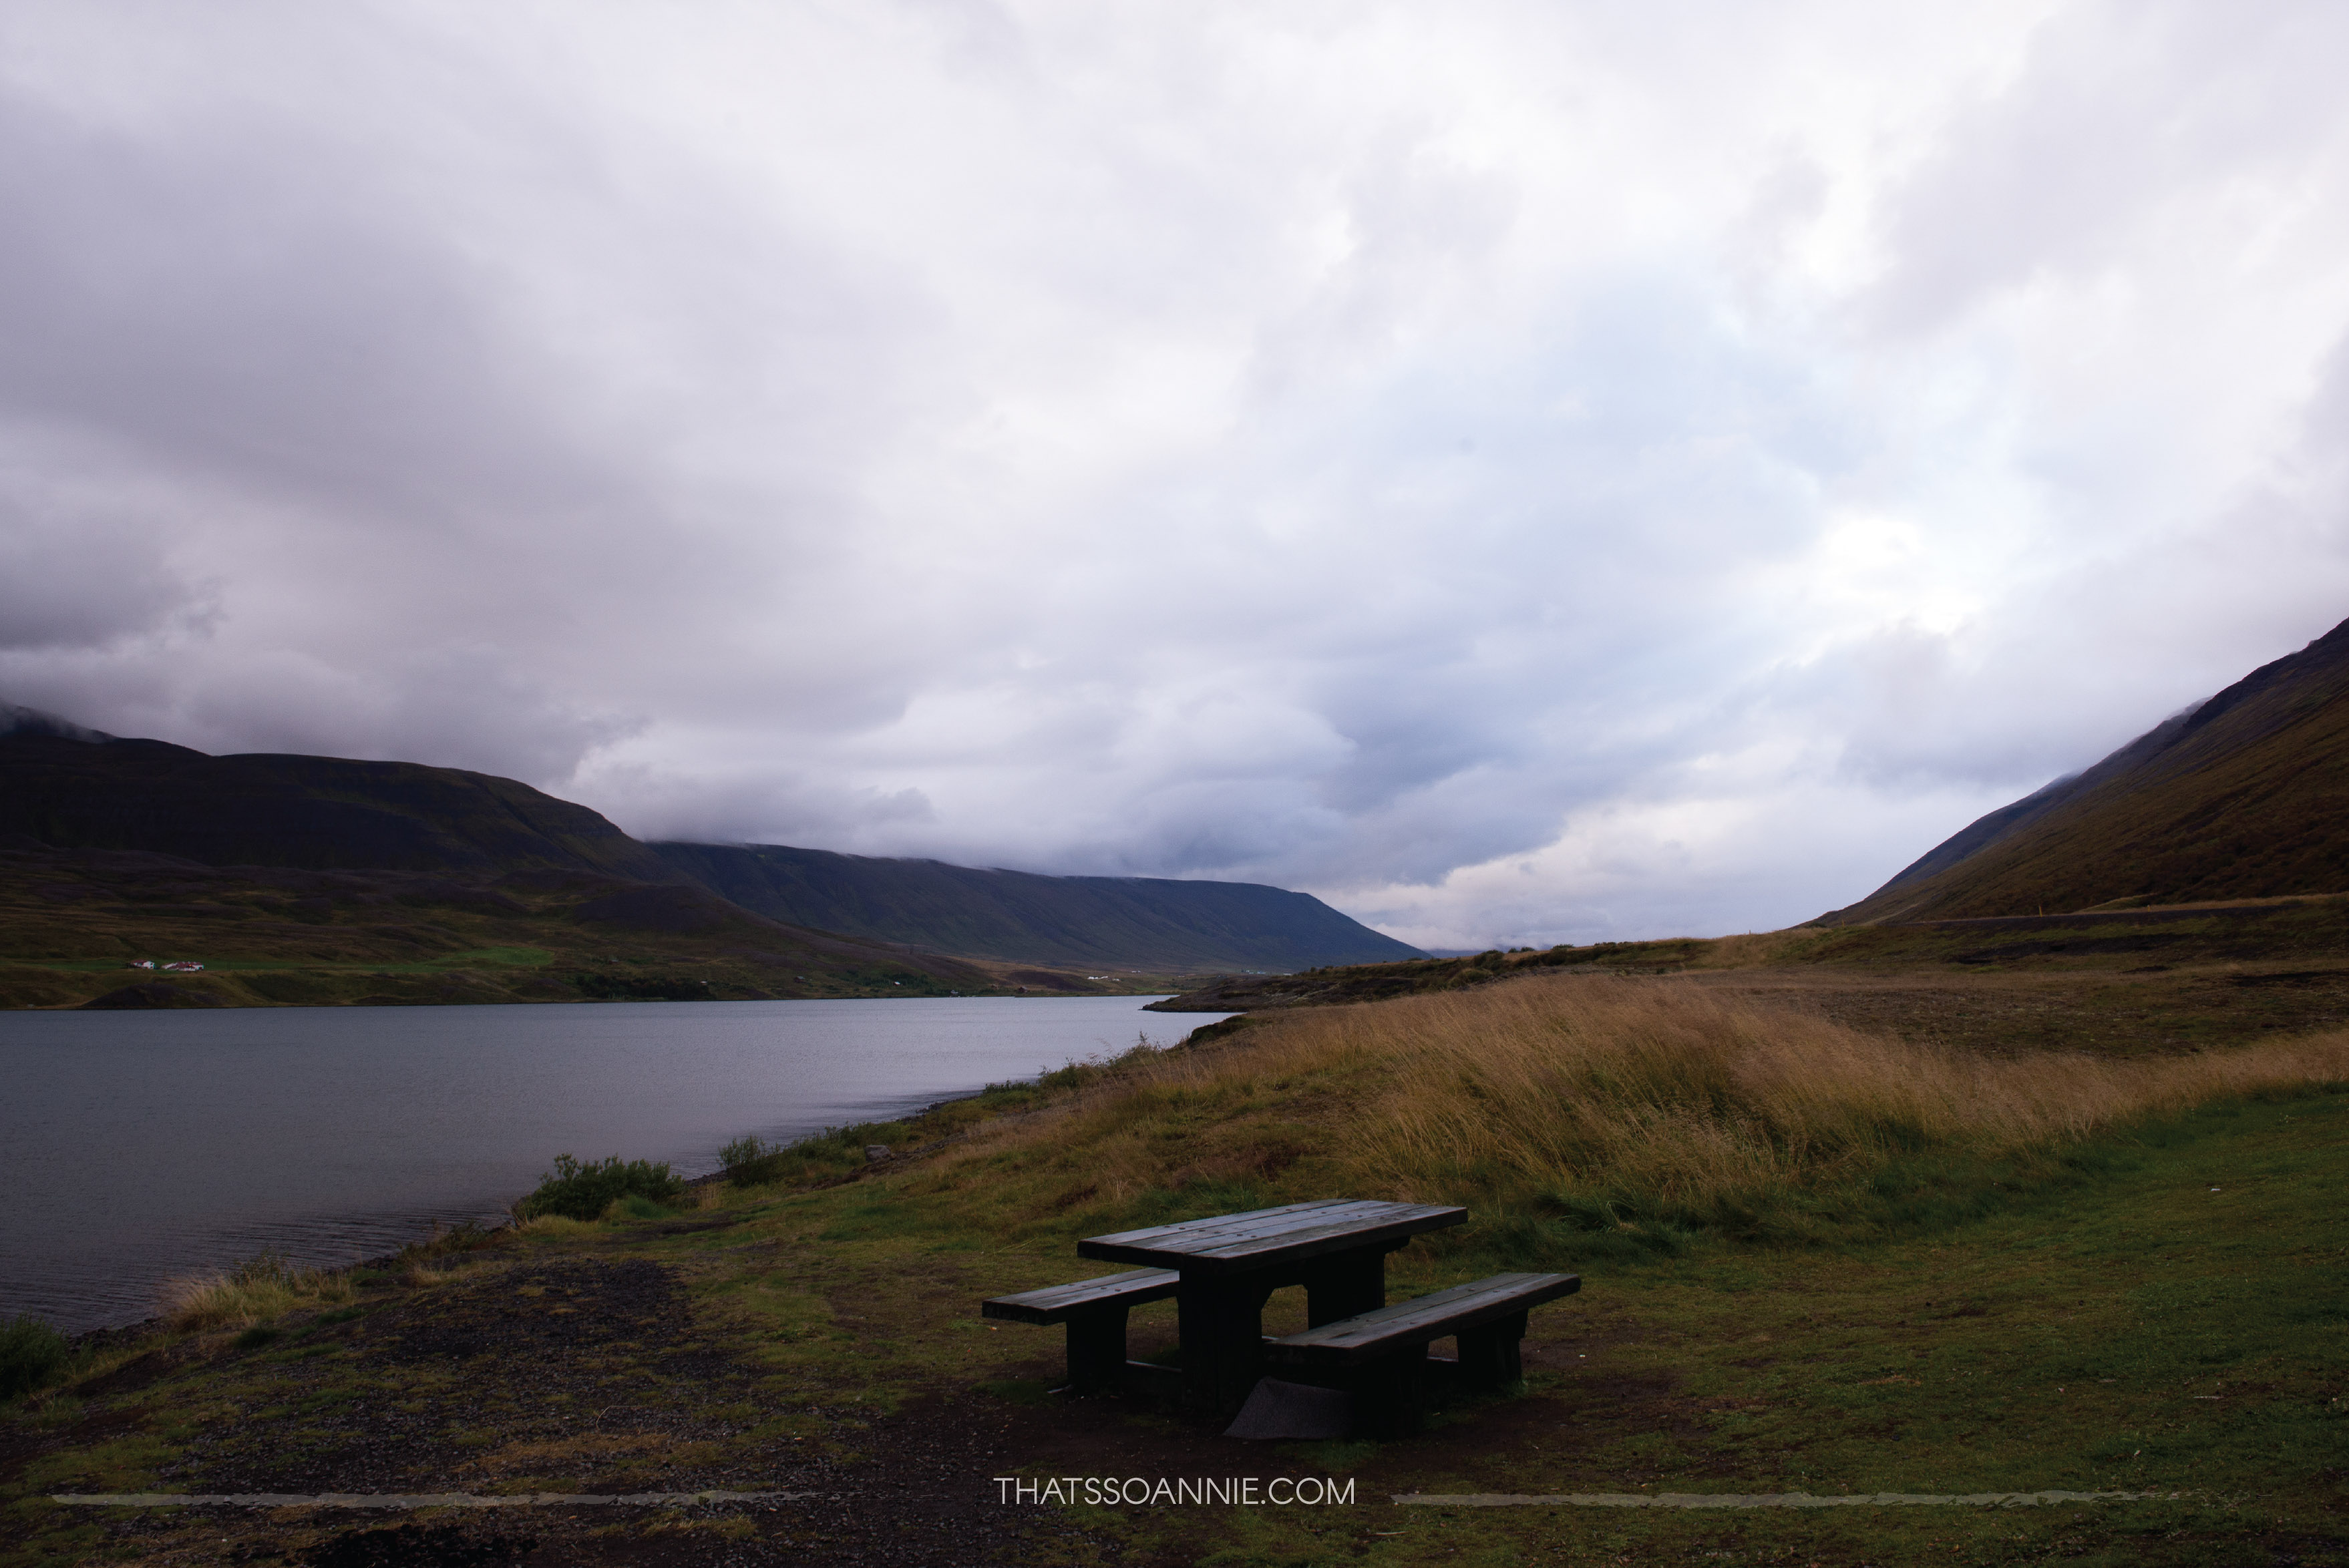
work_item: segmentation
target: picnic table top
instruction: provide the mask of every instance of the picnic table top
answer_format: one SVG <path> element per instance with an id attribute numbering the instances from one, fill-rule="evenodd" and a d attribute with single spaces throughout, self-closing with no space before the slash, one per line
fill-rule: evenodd
<path id="1" fill-rule="evenodd" d="M 1213 1217 L 1083 1239 L 1077 1245 L 1081 1257 L 1176 1269 L 1192 1274 L 1235 1274 L 1278 1266 L 1330 1253 L 1398 1243 L 1413 1235 L 1464 1222 L 1469 1213 L 1464 1208 L 1359 1200 L 1330 1200 Z"/>

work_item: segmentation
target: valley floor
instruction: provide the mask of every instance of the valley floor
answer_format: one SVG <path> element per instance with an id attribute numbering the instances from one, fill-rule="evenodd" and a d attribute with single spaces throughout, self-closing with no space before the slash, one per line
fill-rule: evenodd
<path id="1" fill-rule="evenodd" d="M 974 1226 L 970 1196 L 943 1201 L 919 1164 L 816 1190 L 711 1190 L 707 1206 L 657 1219 L 512 1233 L 361 1279 L 351 1305 L 248 1331 L 168 1336 L 113 1356 L 82 1381 L 8 1408 L 0 1431 L 0 1563 L 2349 1563 L 2349 1085 L 2329 1085 L 2145 1121 L 2074 1147 L 2060 1173 L 1982 1218 L 1884 1240 L 1785 1247 L 1701 1238 L 1681 1255 L 1586 1263 L 1583 1293 L 1533 1315 L 1523 1394 L 1457 1408 L 1407 1442 L 1254 1445 L 1117 1401 L 1058 1397 L 1059 1331 L 982 1322 L 979 1298 L 1083 1275 L 1072 1241 L 1104 1227 L 1088 1217 Z M 1754 971 L 1683 979 L 1972 1044 L 2071 1034 L 2128 999 L 1948 975 L 1826 987 Z M 644 1493 L 707 1490 L 783 1495 L 685 1507 L 583 1505 L 384 1514 L 320 1507 L 93 1509 L 48 1501 L 54 1493 Z M 1346 1506 L 1061 1506 L 1006 1501 L 1002 1477 L 1327 1477 L 1354 1489 Z M 2130 1493 L 2091 1502 L 1681 1510 L 1397 1501 L 1411 1495 L 2032 1493 Z M 1391 1260 L 1392 1295 L 1452 1284 L 1472 1264 L 1416 1244 Z M 1135 1354 L 1172 1347 L 1172 1303 L 1135 1313 Z M 1302 1313 L 1289 1291 L 1274 1297 L 1268 1333 Z M 1200 1192 L 1201 1212 L 1229 1206 L 1229 1187 Z M 2192 1049 L 2190 1016 L 2163 1049 Z"/>
<path id="2" fill-rule="evenodd" d="M 2282 1035 L 2349 1026 L 2349 956 L 2326 954 L 2261 960 L 2208 960 L 2144 967 L 2015 968 L 1981 973 L 1943 967 L 1878 974 L 1812 965 L 1692 972 L 1683 979 L 1725 996 L 1806 1011 L 1853 1028 L 1926 1044 L 2003 1055 L 2023 1051 L 2080 1051 L 2104 1057 L 2138 1057 L 2230 1047 Z"/>

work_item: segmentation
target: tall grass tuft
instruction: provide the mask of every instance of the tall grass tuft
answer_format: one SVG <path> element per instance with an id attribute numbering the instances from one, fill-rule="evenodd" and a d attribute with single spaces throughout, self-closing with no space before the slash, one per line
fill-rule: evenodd
<path id="1" fill-rule="evenodd" d="M 1669 980 L 1544 976 L 1488 988 L 1275 1015 L 1204 1049 L 1135 1055 L 1072 1096 L 1059 1114 L 979 1129 L 938 1178 L 956 1186 L 986 1171 L 993 1192 L 1037 1225 L 1063 1211 L 1157 1212 L 1169 1192 L 1242 1186 L 1273 1202 L 1338 1194 L 1464 1203 L 1478 1212 L 1483 1245 L 1509 1232 L 1516 1255 L 1651 1255 L 1677 1251 L 1700 1229 L 1779 1238 L 1946 1218 L 1982 1207 L 2004 1178 L 2094 1132 L 2215 1099 L 2349 1083 L 2349 1032 L 2272 1042 L 2224 1053 L 2120 1062 L 2060 1053 L 1996 1059 L 1864 1034 L 1806 1014 L 1727 999 Z"/>
<path id="2" fill-rule="evenodd" d="M 169 1328 L 182 1331 L 254 1327 L 290 1311 L 352 1300 L 354 1288 L 347 1273 L 300 1268 L 272 1252 L 265 1252 L 231 1270 L 181 1277 L 168 1282 L 163 1290 L 163 1317 Z"/>

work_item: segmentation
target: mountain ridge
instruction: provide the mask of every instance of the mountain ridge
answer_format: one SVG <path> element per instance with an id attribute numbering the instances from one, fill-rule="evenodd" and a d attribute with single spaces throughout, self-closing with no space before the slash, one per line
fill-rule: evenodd
<path id="1" fill-rule="evenodd" d="M 977 957 L 1072 965 L 1189 969 L 1299 969 L 1334 964 L 1398 961 L 1423 956 L 1417 949 L 1367 928 L 1308 894 L 1256 883 L 1167 879 L 1052 876 L 998 868 L 968 868 L 929 860 L 885 859 L 776 845 L 716 845 L 655 841 L 649 847 L 676 870 L 741 906 L 788 923 L 860 935 L 881 936 Z"/>
<path id="2" fill-rule="evenodd" d="M 2262 665 L 2206 700 L 2181 710 L 2097 762 L 1969 823 L 1860 901 L 1810 922 L 1819 925 L 1983 918 L 2116 906 L 2310 895 L 2349 890 L 2349 620 L 2299 650 Z"/>
<path id="3" fill-rule="evenodd" d="M 432 873 L 481 880 L 524 872 L 576 873 L 673 891 L 636 900 L 646 912 L 703 900 L 795 931 L 999 962 L 1194 975 L 1226 970 L 1271 970 L 1417 956 L 1416 950 L 1376 933 L 1304 893 L 1248 883 L 1133 878 L 1065 878 L 774 846 L 642 843 L 590 809 L 497 776 L 419 764 L 264 753 L 214 756 L 159 740 L 113 737 L 36 710 L 0 705 L 0 836 L 65 850 L 148 851 L 207 865 Z"/>

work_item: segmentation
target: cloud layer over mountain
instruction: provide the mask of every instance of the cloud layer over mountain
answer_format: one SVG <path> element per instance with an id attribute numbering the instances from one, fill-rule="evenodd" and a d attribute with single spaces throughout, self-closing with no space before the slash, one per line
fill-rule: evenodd
<path id="1" fill-rule="evenodd" d="M 0 15 L 0 697 L 204 748 L 399 757 L 520 776 L 647 835 L 756 840 L 1048 871 L 1237 877 L 1308 889 L 1409 942 L 1471 945 L 1777 926 L 1856 897 L 1959 826 L 2349 616 L 2349 13 L 2327 5 L 249 5 L 200 7 L 36 0 Z"/>

